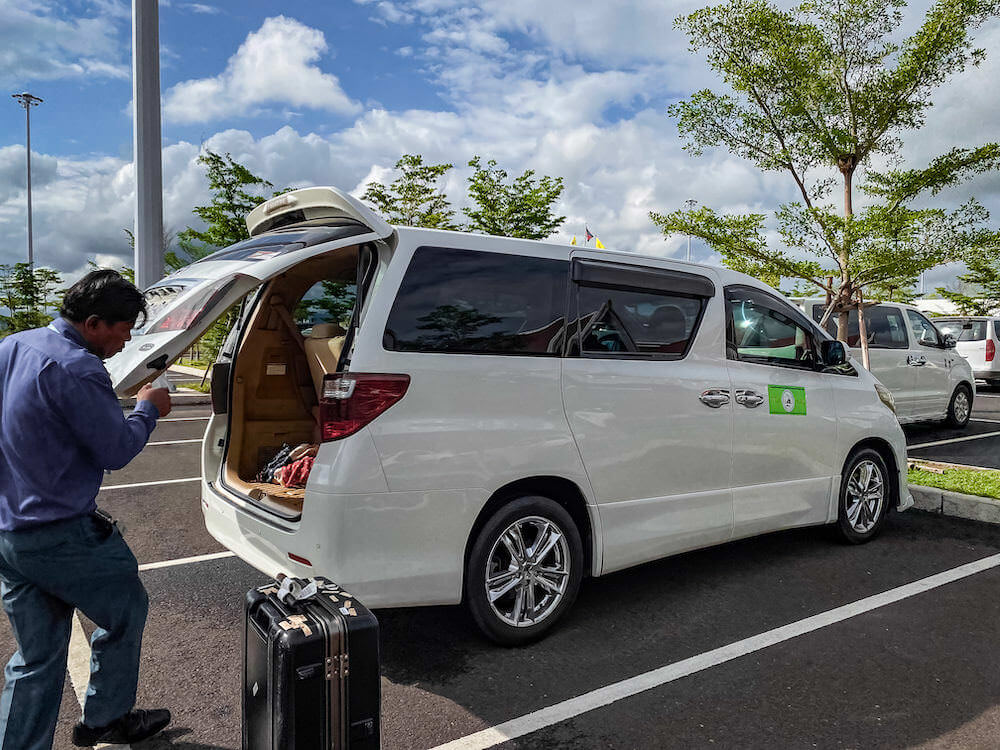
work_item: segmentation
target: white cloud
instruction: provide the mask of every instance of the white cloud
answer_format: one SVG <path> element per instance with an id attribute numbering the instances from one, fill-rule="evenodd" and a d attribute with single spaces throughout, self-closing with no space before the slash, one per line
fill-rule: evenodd
<path id="1" fill-rule="evenodd" d="M 66 19 L 59 3 L 48 0 L 0 0 L 0 83 L 4 86 L 24 85 L 30 82 L 66 78 L 100 77 L 125 78 L 129 77 L 128 50 L 120 45 L 120 31 L 127 24 L 128 10 L 122 15 L 124 5 L 116 0 L 93 0 L 85 4 L 87 15 Z"/>
<path id="2" fill-rule="evenodd" d="M 217 7 L 200 3 L 187 3 L 183 7 L 195 13 L 209 15 L 216 15 L 222 12 Z"/>
<path id="3" fill-rule="evenodd" d="M 293 19 L 277 16 L 266 20 L 258 31 L 250 33 L 219 76 L 185 81 L 174 86 L 165 94 L 163 111 L 166 118 L 181 123 L 206 122 L 247 114 L 262 106 L 275 104 L 326 110 L 345 115 L 360 112 L 360 105 L 344 93 L 336 76 L 322 71 L 315 63 L 328 49 L 323 33 Z"/>
<path id="4" fill-rule="evenodd" d="M 25 147 L 20 145 L 13 145 L 0 148 L 0 203 L 16 196 L 23 196 L 26 190 L 26 168 Z M 53 157 L 39 154 L 33 149 L 32 154 L 32 184 L 33 190 L 44 186 L 52 182 L 56 173 L 57 160 Z"/>

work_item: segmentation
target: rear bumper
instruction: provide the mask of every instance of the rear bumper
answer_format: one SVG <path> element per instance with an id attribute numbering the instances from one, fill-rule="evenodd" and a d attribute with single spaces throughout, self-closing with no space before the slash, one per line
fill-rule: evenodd
<path id="1" fill-rule="evenodd" d="M 975 379 L 984 380 L 991 380 L 1000 379 L 1000 368 L 994 369 L 987 369 L 975 369 L 973 372 Z"/>
<path id="2" fill-rule="evenodd" d="M 220 543 L 255 568 L 272 577 L 280 573 L 301 577 L 324 575 L 351 590 L 370 607 L 384 607 L 455 604 L 461 601 L 466 540 L 484 499 L 480 491 L 444 491 L 330 495 L 307 490 L 301 520 L 291 525 L 269 517 L 203 480 L 202 505 L 207 530 Z M 307 565 L 292 559 L 290 553 L 311 563 Z"/>

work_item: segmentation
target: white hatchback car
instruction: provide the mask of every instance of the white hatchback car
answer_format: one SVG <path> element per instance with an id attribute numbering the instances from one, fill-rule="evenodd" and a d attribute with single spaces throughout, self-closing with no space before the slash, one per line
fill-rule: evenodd
<path id="1" fill-rule="evenodd" d="M 943 420 L 953 427 L 964 428 L 970 420 L 975 391 L 973 374 L 968 362 L 956 352 L 954 339 L 944 336 L 925 315 L 914 307 L 900 303 L 881 303 L 865 309 L 871 371 L 894 395 L 897 415 L 901 423 Z M 860 362 L 861 354 L 857 311 L 849 313 L 848 343 L 855 358 Z M 826 306 L 824 300 L 810 299 L 799 303 L 815 321 L 821 322 Z M 837 328 L 836 321 L 831 317 L 827 324 L 827 331 L 835 337 Z"/>
<path id="2" fill-rule="evenodd" d="M 466 603 L 483 632 L 500 643 L 517 644 L 539 637 L 569 608 L 585 575 L 597 576 L 672 554 L 790 527 L 832 523 L 850 543 L 874 537 L 889 510 L 909 508 L 904 439 L 889 395 L 871 374 L 846 362 L 844 349 L 768 286 L 736 272 L 671 260 L 543 242 L 390 226 L 357 200 L 332 188 L 308 188 L 283 195 L 254 210 L 247 219 L 252 237 L 177 272 L 149 289 L 150 322 L 109 365 L 120 393 L 132 392 L 167 367 L 221 312 L 245 297 L 239 322 L 213 370 L 214 410 L 203 443 L 203 511 L 208 530 L 220 542 L 266 574 L 328 575 L 375 607 Z M 304 491 L 258 480 L 258 471 L 281 445 L 313 441 L 321 444 Z"/>
<path id="3" fill-rule="evenodd" d="M 938 317 L 933 319 L 934 324 L 943 334 L 951 336 L 956 340 L 956 351 L 969 362 L 975 378 L 985 380 L 991 387 L 1000 387 L 1000 359 L 996 357 L 1000 340 L 1000 318 L 985 316 L 967 316 L 963 317 Z"/>

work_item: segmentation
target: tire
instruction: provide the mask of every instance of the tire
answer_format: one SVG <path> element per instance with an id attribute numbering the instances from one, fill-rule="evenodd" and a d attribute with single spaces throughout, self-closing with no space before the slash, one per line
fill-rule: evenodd
<path id="1" fill-rule="evenodd" d="M 538 496 L 527 496 L 516 499 L 499 509 L 479 531 L 468 556 L 465 573 L 465 601 L 475 622 L 487 637 L 501 645 L 518 646 L 537 640 L 554 626 L 575 600 L 582 579 L 584 558 L 580 534 L 571 516 L 560 504 L 549 498 Z M 542 545 L 539 559 L 532 558 L 538 542 Z"/>
<path id="2" fill-rule="evenodd" d="M 878 534 L 884 522 L 888 509 L 892 484 L 885 461 L 876 450 L 865 448 L 852 454 L 846 463 L 842 474 L 837 527 L 842 538 L 851 544 L 860 544 L 868 542 Z"/>
<path id="3" fill-rule="evenodd" d="M 966 384 L 961 384 L 955 390 L 949 403 L 948 410 L 945 422 L 948 426 L 955 428 L 964 428 L 968 423 L 971 416 L 972 406 L 972 396 L 970 388 Z"/>

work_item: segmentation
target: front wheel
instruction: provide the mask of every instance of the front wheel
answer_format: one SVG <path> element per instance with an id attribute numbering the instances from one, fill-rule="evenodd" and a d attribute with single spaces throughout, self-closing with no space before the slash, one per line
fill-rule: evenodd
<path id="1" fill-rule="evenodd" d="M 972 399 L 971 392 L 968 386 L 961 384 L 955 390 L 949 404 L 946 420 L 946 424 L 951 427 L 958 428 L 964 428 L 970 420 L 972 408 Z"/>
<path id="2" fill-rule="evenodd" d="M 891 483 L 885 462 L 879 453 L 872 449 L 863 449 L 851 455 L 842 474 L 839 503 L 838 528 L 842 537 L 847 541 L 854 544 L 864 543 L 875 537 L 881 529 L 889 504 Z"/>
<path id="3" fill-rule="evenodd" d="M 522 645 L 538 639 L 569 609 L 576 597 L 583 574 L 583 551 L 578 529 L 567 511 L 553 499 L 537 496 L 517 498 L 492 516 L 478 534 L 470 552 L 465 573 L 465 596 L 467 605 L 476 623 L 487 636 L 499 644 L 510 646 Z"/>

